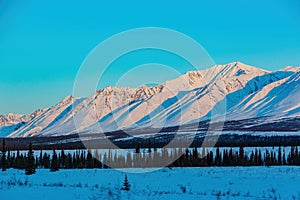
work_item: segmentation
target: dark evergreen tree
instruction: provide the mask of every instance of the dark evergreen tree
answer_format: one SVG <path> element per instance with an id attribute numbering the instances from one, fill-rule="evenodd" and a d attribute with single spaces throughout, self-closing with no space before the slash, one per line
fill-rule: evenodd
<path id="1" fill-rule="evenodd" d="M 78 162 L 77 158 L 78 156 L 77 152 L 75 153 L 73 153 L 73 157 L 72 160 L 73 164 L 73 168 L 76 169 L 78 168 Z"/>
<path id="2" fill-rule="evenodd" d="M 87 159 L 86 164 L 86 168 L 90 168 L 88 169 L 94 168 L 94 160 L 92 155 L 90 151 L 92 150 L 88 150 Z"/>
<path id="3" fill-rule="evenodd" d="M 44 153 L 43 158 L 43 166 L 45 169 L 49 169 L 50 167 L 50 155 L 49 155 L 46 153 Z"/>
<path id="4" fill-rule="evenodd" d="M 190 166 L 190 153 L 188 147 L 185 151 L 184 160 L 184 164 L 183 162 L 184 167 L 186 167 Z"/>
<path id="5" fill-rule="evenodd" d="M 17 169 L 21 169 L 22 168 L 21 163 L 22 162 L 21 159 L 20 152 L 18 149 L 17 152 L 15 163 L 15 168 Z"/>
<path id="6" fill-rule="evenodd" d="M 62 169 L 65 169 L 66 167 L 66 156 L 63 148 L 61 151 L 60 164 Z"/>
<path id="7" fill-rule="evenodd" d="M 222 165 L 225 166 L 229 166 L 230 162 L 229 161 L 229 157 L 228 150 L 226 149 L 224 150 L 223 151 L 223 156 Z"/>
<path id="8" fill-rule="evenodd" d="M 214 155 L 212 151 L 209 151 L 209 153 L 207 157 L 207 160 L 208 166 L 213 166 L 214 164 Z"/>
<path id="9" fill-rule="evenodd" d="M 201 166 L 205 166 L 203 167 L 208 166 L 207 158 L 207 154 L 206 149 L 205 147 L 202 148 L 201 159 Z"/>
<path id="10" fill-rule="evenodd" d="M 254 159 L 253 164 L 254 166 L 258 166 L 258 151 L 259 150 L 255 149 Z"/>
<path id="11" fill-rule="evenodd" d="M 271 156 L 268 150 L 266 150 L 265 157 L 265 165 L 267 166 L 271 166 L 272 164 Z"/>
<path id="12" fill-rule="evenodd" d="M 239 158 L 237 159 L 239 159 L 238 164 L 241 166 L 245 166 L 246 165 L 246 161 L 245 156 L 243 144 L 244 143 L 240 142 L 239 154 Z"/>
<path id="13" fill-rule="evenodd" d="M 25 169 L 26 163 L 26 157 L 22 154 L 20 158 L 20 168 L 18 169 Z"/>
<path id="14" fill-rule="evenodd" d="M 54 149 L 53 152 L 51 163 L 50 171 L 53 172 L 60 170 L 59 169 L 59 163 L 57 155 Z"/>
<path id="15" fill-rule="evenodd" d="M 11 166 L 12 168 L 16 168 L 16 155 L 14 152 L 11 158 Z"/>
<path id="16" fill-rule="evenodd" d="M 95 168 L 101 168 L 101 164 L 102 166 L 101 161 L 101 157 L 98 151 L 99 150 L 95 150 L 94 160 L 94 164 Z"/>
<path id="17" fill-rule="evenodd" d="M 192 165 L 196 167 L 196 166 L 200 166 L 200 161 L 198 151 L 196 147 L 193 149 L 193 158 Z M 176 153 L 176 148 L 175 151 Z"/>
<path id="18" fill-rule="evenodd" d="M 258 159 L 258 165 L 261 166 L 263 165 L 262 156 L 261 150 L 259 150 Z"/>
<path id="19" fill-rule="evenodd" d="M 6 171 L 8 166 L 7 160 L 6 157 L 6 148 L 5 139 L 3 139 L 2 147 L 1 156 L 1 165 L 2 171 Z"/>
<path id="20" fill-rule="evenodd" d="M 78 158 L 78 168 L 80 169 L 84 168 L 85 164 L 85 157 L 83 152 L 81 152 L 80 156 Z"/>
<path id="21" fill-rule="evenodd" d="M 66 169 L 72 169 L 73 167 L 72 157 L 70 153 L 68 153 L 66 157 L 65 166 Z"/>
<path id="22" fill-rule="evenodd" d="M 44 165 L 43 160 L 43 153 L 41 149 L 40 151 L 40 156 L 39 154 L 38 164 L 41 169 Z"/>
<path id="23" fill-rule="evenodd" d="M 26 175 L 30 175 L 35 174 L 36 170 L 35 160 L 34 155 L 34 153 L 32 149 L 32 144 L 30 141 L 29 148 L 27 156 L 26 163 L 25 173 Z"/>
<path id="24" fill-rule="evenodd" d="M 286 165 L 286 159 L 285 148 L 283 148 L 282 162 L 282 165 Z"/>
<path id="25" fill-rule="evenodd" d="M 129 191 L 130 189 L 130 185 L 126 174 L 125 176 L 123 186 L 121 189 L 122 190 Z"/>
<path id="26" fill-rule="evenodd" d="M 295 165 L 299 166 L 300 164 L 300 159 L 299 154 L 300 156 L 297 145 L 295 148 L 294 164 Z"/>
<path id="27" fill-rule="evenodd" d="M 6 162 L 6 166 L 8 170 L 12 165 L 11 156 L 10 150 L 7 151 Z"/>
<path id="28" fill-rule="evenodd" d="M 248 167 L 250 164 L 250 166 L 254 166 L 255 164 L 254 165 L 255 162 L 254 161 L 255 153 L 252 151 L 250 155 L 250 159 L 248 163 L 247 162 Z"/>
<path id="29" fill-rule="evenodd" d="M 216 166 L 220 166 L 221 164 L 221 158 L 222 160 L 219 147 L 217 147 L 216 150 L 215 160 L 215 164 Z"/>

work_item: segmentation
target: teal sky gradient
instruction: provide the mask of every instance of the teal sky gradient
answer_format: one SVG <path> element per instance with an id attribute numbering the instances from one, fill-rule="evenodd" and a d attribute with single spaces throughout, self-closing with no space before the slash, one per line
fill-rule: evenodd
<path id="1" fill-rule="evenodd" d="M 190 36 L 202 45 L 216 63 L 223 64 L 235 61 L 239 61 L 269 70 L 277 70 L 289 65 L 300 66 L 300 2 L 296 0 L 270 0 L 260 1 L 256 0 L 234 1 L 201 1 L 197 0 L 185 1 L 168 0 L 160 1 L 156 0 L 150 1 L 102 1 L 59 1 L 55 0 L 35 1 L 0 0 L 0 114 L 15 113 L 23 113 L 27 114 L 39 108 L 52 106 L 66 96 L 72 94 L 73 84 L 78 70 L 85 57 L 101 42 L 111 36 L 125 30 L 142 27 L 162 27 L 176 30 Z M 123 67 L 150 62 L 165 63 L 173 66 L 181 72 L 190 69 L 185 63 L 180 61 L 176 62 L 170 55 L 155 56 L 153 52 L 148 52 L 152 59 L 146 59 L 144 55 L 138 53 L 130 59 L 120 59 L 119 65 Z M 117 71 L 112 70 L 106 77 L 106 82 L 100 83 L 99 89 L 111 84 Z M 121 82 L 121 86 L 138 86 L 141 81 L 125 79 Z M 164 80 L 175 77 L 175 75 L 164 71 L 159 74 L 158 82 Z M 138 72 L 140 80 L 149 80 L 151 70 L 147 73 Z M 154 67 L 153 72 L 159 68 Z"/>

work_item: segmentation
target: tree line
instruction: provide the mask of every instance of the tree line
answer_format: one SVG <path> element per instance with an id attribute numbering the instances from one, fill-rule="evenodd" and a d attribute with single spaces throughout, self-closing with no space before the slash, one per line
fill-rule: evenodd
<path id="1" fill-rule="evenodd" d="M 152 167 L 160 167 L 160 163 L 156 161 L 171 161 L 165 166 L 170 167 L 199 167 L 222 166 L 263 166 L 300 165 L 300 153 L 297 146 L 292 146 L 290 151 L 287 155 L 284 148 L 278 147 L 276 154 L 276 149 L 269 150 L 269 149 L 262 150 L 255 148 L 249 153 L 245 153 L 242 141 L 238 150 L 234 150 L 231 148 L 225 148 L 221 151 L 218 146 L 215 151 L 209 151 L 202 147 L 200 152 L 198 148 L 188 148 L 160 149 L 152 148 L 144 149 L 142 153 L 140 147 L 135 147 L 135 153 L 133 154 L 129 152 L 125 155 L 114 153 L 110 150 L 101 155 L 97 150 L 93 152 L 91 151 L 78 151 L 71 153 L 65 153 L 64 149 L 57 150 L 53 149 L 53 153 L 51 155 L 40 150 L 39 156 L 34 156 L 31 142 L 29 145 L 28 151 L 25 156 L 18 150 L 13 153 L 6 149 L 5 140 L 3 140 L 2 149 L 0 156 L 0 166 L 3 172 L 10 168 L 24 170 L 27 175 L 35 174 L 36 169 L 48 169 L 53 172 L 63 169 L 104 168 L 129 168 Z"/>

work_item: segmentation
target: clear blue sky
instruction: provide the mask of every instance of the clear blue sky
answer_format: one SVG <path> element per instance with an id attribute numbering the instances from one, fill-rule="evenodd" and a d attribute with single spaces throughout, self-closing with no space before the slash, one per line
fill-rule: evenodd
<path id="1" fill-rule="evenodd" d="M 237 61 L 271 70 L 276 70 L 288 65 L 300 65 L 300 4 L 298 0 L 272 0 L 202 1 L 198 0 L 182 1 L 173 0 L 147 1 L 143 0 L 133 1 L 96 1 L 66 1 L 48 0 L 40 1 L 0 0 L 0 114 L 15 113 L 29 113 L 38 108 L 48 107 L 56 103 L 66 96 L 72 94 L 73 83 L 77 72 L 83 60 L 95 46 L 110 36 L 129 29 L 141 27 L 162 27 L 177 30 L 193 38 L 204 47 L 216 63 L 222 64 Z M 128 83 L 128 86 L 135 86 L 135 83 Z"/>

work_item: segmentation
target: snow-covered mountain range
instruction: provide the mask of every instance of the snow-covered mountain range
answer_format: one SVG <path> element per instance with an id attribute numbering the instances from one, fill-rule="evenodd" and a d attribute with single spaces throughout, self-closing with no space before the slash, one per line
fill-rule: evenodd
<path id="1" fill-rule="evenodd" d="M 11 137 L 47 136 L 81 133 L 89 133 L 106 132 L 131 128 L 136 129 L 168 127 L 193 123 L 213 118 L 215 121 L 222 120 L 238 120 L 262 117 L 266 117 L 270 120 L 279 120 L 283 118 L 291 118 L 300 117 L 300 68 L 289 66 L 279 71 L 271 72 L 237 62 L 224 65 L 217 65 L 205 70 L 188 72 L 174 80 L 170 80 L 153 87 L 142 86 L 138 88 L 109 87 L 97 91 L 88 98 L 77 98 L 69 96 L 50 108 L 40 109 L 29 115 L 9 114 L 5 116 L 0 116 L 0 137 L 6 136 Z"/>

